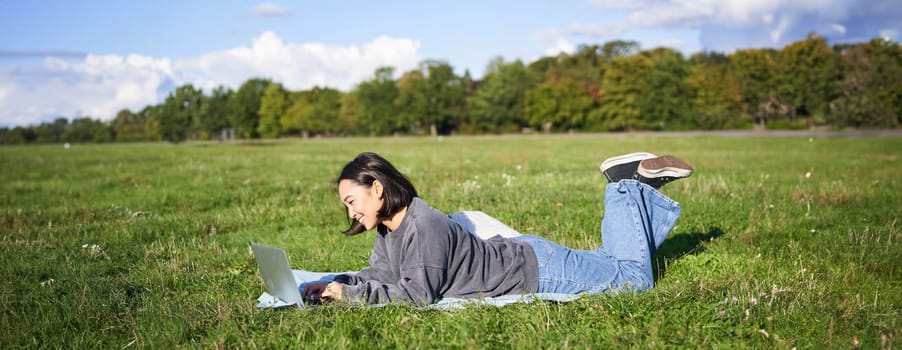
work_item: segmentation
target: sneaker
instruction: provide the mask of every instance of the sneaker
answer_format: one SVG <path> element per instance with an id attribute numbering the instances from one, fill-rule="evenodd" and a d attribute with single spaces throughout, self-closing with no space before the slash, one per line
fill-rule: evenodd
<path id="1" fill-rule="evenodd" d="M 642 160 L 656 157 L 654 154 L 642 152 L 628 154 L 612 157 L 605 160 L 600 166 L 600 170 L 611 184 L 624 179 L 635 179 L 637 168 Z"/>
<path id="2" fill-rule="evenodd" d="M 636 171 L 639 181 L 658 189 L 664 185 L 675 180 L 688 177 L 692 174 L 694 169 L 688 164 L 682 160 L 674 156 L 668 155 L 658 157 L 645 159 L 640 162 Z"/>

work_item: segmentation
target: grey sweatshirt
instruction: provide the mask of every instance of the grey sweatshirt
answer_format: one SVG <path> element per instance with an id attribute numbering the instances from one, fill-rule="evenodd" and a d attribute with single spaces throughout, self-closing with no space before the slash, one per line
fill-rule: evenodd
<path id="1" fill-rule="evenodd" d="M 369 260 L 370 265 L 354 275 L 338 275 L 336 281 L 343 283 L 343 301 L 363 303 L 406 303 L 418 305 L 430 304 L 444 297 L 491 297 L 508 294 L 532 293 L 538 289 L 538 268 L 535 253 L 528 244 L 520 240 L 504 238 L 497 236 L 485 241 L 471 234 L 440 212 L 432 208 L 418 198 L 414 198 L 397 230 L 388 232 L 382 225 L 376 237 L 373 253 Z"/>

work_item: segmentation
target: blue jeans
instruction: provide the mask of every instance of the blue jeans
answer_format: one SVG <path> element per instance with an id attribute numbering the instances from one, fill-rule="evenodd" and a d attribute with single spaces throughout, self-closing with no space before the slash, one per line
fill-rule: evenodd
<path id="1" fill-rule="evenodd" d="M 528 235 L 516 237 L 529 243 L 536 253 L 539 271 L 538 293 L 599 293 L 626 290 L 642 290 L 652 287 L 654 283 L 651 260 L 654 253 L 669 234 L 680 214 L 680 205 L 651 187 L 634 180 L 623 180 L 606 186 L 604 215 L 601 221 L 602 246 L 596 250 L 577 250 L 564 247 L 541 237 Z"/>

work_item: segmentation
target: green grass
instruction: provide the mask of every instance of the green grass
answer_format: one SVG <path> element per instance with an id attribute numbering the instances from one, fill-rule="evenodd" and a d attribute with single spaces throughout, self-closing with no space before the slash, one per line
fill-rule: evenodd
<path id="1" fill-rule="evenodd" d="M 609 347 L 772 348 L 899 347 L 902 289 L 900 231 L 902 138 L 644 137 L 505 137 L 425 139 L 355 139 L 216 144 L 153 144 L 2 147 L 0 181 L 0 347 L 99 348 L 239 347 L 346 348 L 605 348 Z M 372 233 L 349 238 L 338 233 L 347 224 L 332 181 L 345 163 L 364 150 L 380 152 L 411 178 L 426 201 L 444 212 L 479 209 L 525 233 L 539 234 L 575 248 L 596 248 L 604 180 L 596 166 L 607 156 L 639 150 L 680 155 L 697 168 L 696 175 L 664 187 L 664 192 L 682 204 L 683 216 L 655 259 L 658 285 L 648 292 L 584 297 L 566 304 L 543 302 L 502 307 L 476 307 L 450 312 L 416 310 L 407 307 L 349 308 L 334 305 L 302 311 L 296 309 L 260 310 L 254 306 L 263 286 L 247 244 L 258 242 L 286 248 L 295 268 L 339 271 L 363 268 L 372 247 Z"/>

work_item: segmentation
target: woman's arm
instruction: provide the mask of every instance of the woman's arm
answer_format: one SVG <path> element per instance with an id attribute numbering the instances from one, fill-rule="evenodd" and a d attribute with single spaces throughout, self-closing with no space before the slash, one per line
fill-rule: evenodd
<path id="1" fill-rule="evenodd" d="M 352 285 L 357 284 L 363 281 L 368 280 L 393 281 L 398 279 L 399 275 L 393 271 L 389 263 L 388 254 L 384 237 L 379 234 L 374 243 L 374 249 L 372 254 L 368 260 L 369 265 L 357 273 L 353 274 L 343 274 L 337 275 L 334 281 L 344 284 Z"/>
<path id="2" fill-rule="evenodd" d="M 396 248 L 401 251 L 390 255 L 396 257 L 395 265 L 387 264 L 373 265 L 374 269 L 366 269 L 366 273 L 347 280 L 342 289 L 342 299 L 351 302 L 375 304 L 394 303 L 406 303 L 418 305 L 431 304 L 441 297 L 447 283 L 449 258 L 453 239 L 442 231 L 435 231 L 435 225 L 417 225 L 418 227 L 410 231 Z M 380 266 L 385 266 L 391 271 L 397 271 L 397 274 L 387 279 L 370 277 L 379 275 L 383 271 Z M 377 263 L 385 260 L 377 259 Z"/>

